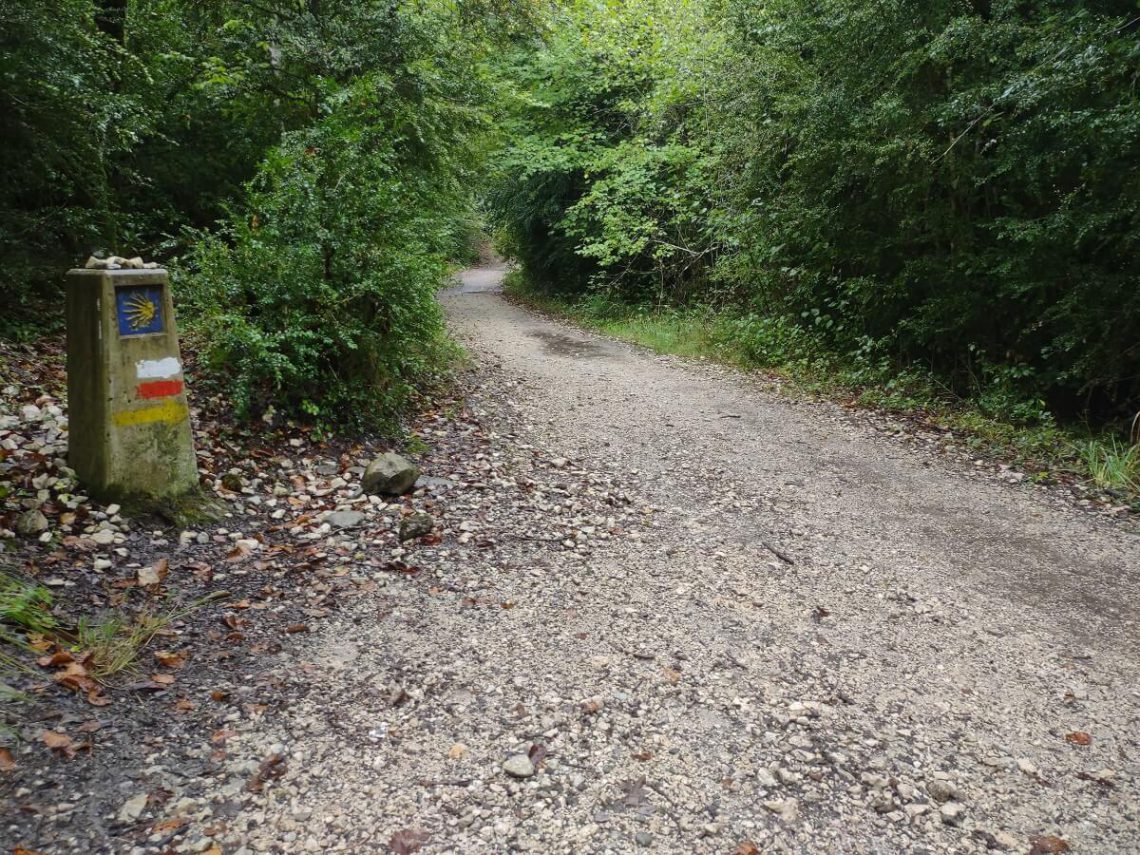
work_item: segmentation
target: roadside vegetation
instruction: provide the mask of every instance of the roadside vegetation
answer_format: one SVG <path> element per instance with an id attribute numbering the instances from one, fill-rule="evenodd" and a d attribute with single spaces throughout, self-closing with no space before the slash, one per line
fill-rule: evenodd
<path id="1" fill-rule="evenodd" d="M 145 256 L 172 267 L 182 326 L 192 334 L 206 370 L 196 379 L 226 393 L 239 417 L 257 419 L 267 411 L 353 431 L 391 429 L 421 386 L 432 383 L 453 356 L 433 294 L 447 275 L 449 260 L 470 257 L 477 223 L 472 215 L 491 121 L 488 60 L 501 45 L 529 32 L 534 11 L 526 0 L 367 2 L 343 0 L 219 0 L 31 0 L 0 7 L 0 143 L 6 153 L 0 185 L 0 297 L 11 310 L 0 313 L 0 336 L 28 340 L 60 325 L 62 274 L 94 253 Z"/>
<path id="2" fill-rule="evenodd" d="M 592 325 L 659 349 L 780 371 L 816 388 L 837 388 L 868 403 L 937 418 L 1048 473 L 1070 471 L 1136 502 L 1137 455 L 1132 427 L 1140 401 L 1140 108 L 1135 87 L 1140 22 L 1134 4 L 939 2 L 933 4 L 727 0 L 637 0 L 617 7 L 599 2 L 568 3 L 550 18 L 543 40 L 516 49 L 503 68 L 505 149 L 498 159 L 491 208 L 501 250 L 520 261 L 527 293 Z"/>
<path id="3" fill-rule="evenodd" d="M 808 336 L 785 336 L 755 327 L 755 321 L 730 309 L 703 307 L 662 307 L 616 303 L 595 295 L 569 300 L 531 284 L 519 269 L 509 273 L 505 289 L 516 300 L 588 328 L 659 352 L 688 358 L 709 359 L 748 371 L 761 371 L 777 375 L 786 388 L 798 395 L 819 396 L 882 411 L 958 435 L 963 447 L 976 454 L 998 458 L 1020 468 L 1036 483 L 1083 482 L 1140 512 L 1140 446 L 1080 423 L 1058 424 L 1045 408 L 1033 422 L 1014 421 L 1000 410 L 987 410 L 983 396 L 963 397 L 947 386 L 938 376 L 915 368 L 874 373 L 823 349 Z"/>

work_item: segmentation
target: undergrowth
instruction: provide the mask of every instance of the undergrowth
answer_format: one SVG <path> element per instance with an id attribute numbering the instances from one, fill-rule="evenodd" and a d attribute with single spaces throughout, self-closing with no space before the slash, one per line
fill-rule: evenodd
<path id="1" fill-rule="evenodd" d="M 505 285 L 507 293 L 533 306 L 608 335 L 664 353 L 693 358 L 708 358 L 743 369 L 772 371 L 802 393 L 852 399 L 860 405 L 889 411 L 955 433 L 964 447 L 974 453 L 999 456 L 1027 469 L 1034 481 L 1047 482 L 1068 475 L 1087 481 L 1140 511 L 1140 445 L 1129 445 L 1113 435 L 1094 435 L 1077 427 L 1058 425 L 1043 403 L 1018 397 L 1001 373 L 979 378 L 975 395 L 968 399 L 955 394 L 931 374 L 915 368 L 902 368 L 878 356 L 872 343 L 863 352 L 844 358 L 827 350 L 803 328 L 784 319 L 703 307 L 669 308 L 627 304 L 596 293 L 572 302 L 534 288 L 518 270 L 509 273 Z"/>

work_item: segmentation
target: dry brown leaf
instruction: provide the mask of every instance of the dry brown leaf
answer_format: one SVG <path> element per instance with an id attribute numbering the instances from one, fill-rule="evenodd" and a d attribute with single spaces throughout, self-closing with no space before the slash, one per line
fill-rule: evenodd
<path id="1" fill-rule="evenodd" d="M 12 855 L 41 855 L 41 853 L 26 848 L 18 845 L 13 851 Z"/>
<path id="2" fill-rule="evenodd" d="M 1070 851 L 1070 846 L 1064 839 L 1054 836 L 1049 835 L 1047 836 L 1038 836 L 1030 838 L 1031 848 L 1028 855 L 1057 855 Z"/>
<path id="3" fill-rule="evenodd" d="M 548 753 L 547 747 L 541 743 L 533 743 L 528 752 L 528 758 L 536 769 L 540 767 Z"/>
<path id="4" fill-rule="evenodd" d="M 246 789 L 253 793 L 260 793 L 268 781 L 281 777 L 286 772 L 285 757 L 280 754 L 273 754 L 266 758 L 261 764 L 257 771 L 247 784 Z"/>
<path id="5" fill-rule="evenodd" d="M 162 685 L 172 685 L 175 681 L 175 676 L 170 674 L 156 674 L 151 677 L 152 682 Z"/>
<path id="6" fill-rule="evenodd" d="M 54 750 L 61 749 L 66 749 L 72 745 L 72 741 L 70 737 L 64 734 L 49 730 L 45 730 L 41 735 L 41 739 L 44 743 L 48 747 Z"/>
<path id="7" fill-rule="evenodd" d="M 138 584 L 145 587 L 158 585 L 162 583 L 166 577 L 169 571 L 169 560 L 163 557 L 153 564 L 147 567 L 139 568 L 137 576 Z"/>
<path id="8" fill-rule="evenodd" d="M 37 659 L 37 663 L 42 667 L 59 667 L 73 662 L 74 658 L 68 651 L 60 650 L 49 656 L 44 656 Z"/>
<path id="9" fill-rule="evenodd" d="M 17 768 L 17 764 L 11 751 L 7 748 L 0 748 L 0 772 L 7 772 L 12 771 Z"/>
<path id="10" fill-rule="evenodd" d="M 182 653 L 177 653 L 169 651 L 156 651 L 154 654 L 155 658 L 162 666 L 177 670 L 183 667 L 186 662 L 186 655 Z"/>
<path id="11" fill-rule="evenodd" d="M 1067 742 L 1080 746 L 1087 746 L 1091 744 L 1092 738 L 1089 733 L 1077 731 L 1069 733 L 1065 736 Z"/>
<path id="12" fill-rule="evenodd" d="M 405 829 L 395 833 L 389 841 L 388 845 L 393 855 L 410 855 L 416 852 L 427 842 L 429 835 L 424 829 Z"/>
<path id="13" fill-rule="evenodd" d="M 732 855 L 760 855 L 760 851 L 756 844 L 751 841 L 744 841 L 736 847 Z"/>
<path id="14" fill-rule="evenodd" d="M 299 623 L 287 626 L 285 630 L 287 634 L 295 634 L 308 632 L 309 628 L 307 624 Z"/>
<path id="15" fill-rule="evenodd" d="M 665 667 L 663 670 L 663 675 L 669 683 L 676 684 L 681 678 L 681 672 L 671 667 Z"/>
<path id="16" fill-rule="evenodd" d="M 110 705 L 113 700 L 101 694 L 102 690 L 97 687 L 87 690 L 86 698 L 89 704 L 99 707 Z"/>
<path id="17" fill-rule="evenodd" d="M 45 729 L 41 735 L 41 739 L 52 751 L 60 754 L 70 759 L 74 758 L 79 750 L 90 750 L 91 746 L 90 742 L 75 743 L 68 735 Z"/>

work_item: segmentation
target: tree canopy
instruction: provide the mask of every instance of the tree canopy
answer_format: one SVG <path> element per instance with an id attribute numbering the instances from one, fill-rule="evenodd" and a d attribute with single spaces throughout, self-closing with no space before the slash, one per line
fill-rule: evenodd
<path id="1" fill-rule="evenodd" d="M 918 5 L 894 0 L 571 0 L 351 0 L 29 0 L 0 7 L 0 169 L 0 287 L 12 307 L 55 292 L 63 270 L 95 251 L 155 255 L 176 269 L 181 305 L 201 338 L 205 360 L 245 415 L 268 407 L 364 427 L 380 425 L 441 364 L 447 349 L 434 293 L 451 261 L 468 254 L 482 215 L 533 282 L 552 291 L 657 307 L 699 305 L 727 313 L 759 362 L 777 363 L 807 351 L 832 353 L 879 379 L 917 365 L 1009 419 L 1031 421 L 1053 412 L 1099 420 L 1120 419 L 1140 402 L 1140 19 L 1134 2 L 942 0 Z M 15 308 L 4 323 L 9 333 L 25 323 Z"/>

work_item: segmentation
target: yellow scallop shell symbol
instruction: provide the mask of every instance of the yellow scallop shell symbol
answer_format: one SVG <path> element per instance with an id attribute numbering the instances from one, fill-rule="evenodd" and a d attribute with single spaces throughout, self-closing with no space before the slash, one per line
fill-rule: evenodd
<path id="1" fill-rule="evenodd" d="M 126 301 L 126 311 L 128 323 L 133 330 L 145 329 L 153 323 L 158 311 L 157 305 L 147 294 L 135 294 Z"/>

